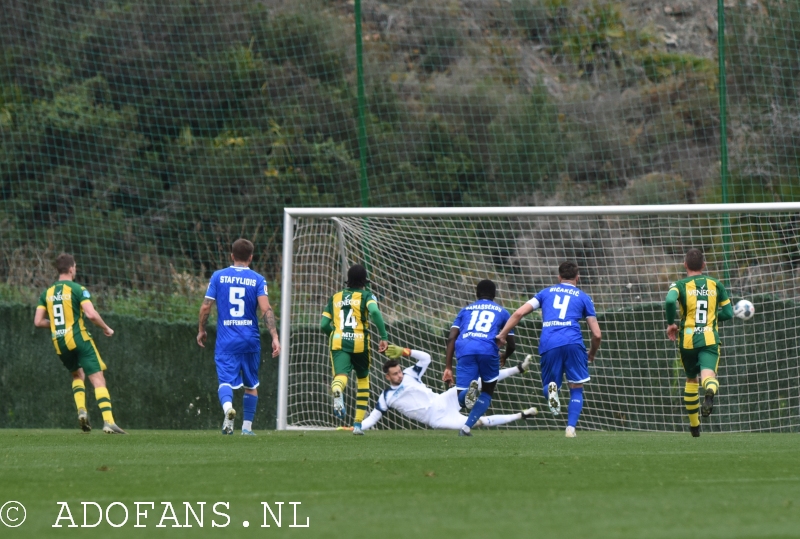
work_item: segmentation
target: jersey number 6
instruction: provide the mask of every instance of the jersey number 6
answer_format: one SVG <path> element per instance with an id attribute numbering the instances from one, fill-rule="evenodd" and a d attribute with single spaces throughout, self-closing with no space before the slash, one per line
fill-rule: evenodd
<path id="1" fill-rule="evenodd" d="M 708 302 L 703 300 L 698 300 L 696 303 L 696 311 L 695 324 L 706 324 L 707 318 Z"/>

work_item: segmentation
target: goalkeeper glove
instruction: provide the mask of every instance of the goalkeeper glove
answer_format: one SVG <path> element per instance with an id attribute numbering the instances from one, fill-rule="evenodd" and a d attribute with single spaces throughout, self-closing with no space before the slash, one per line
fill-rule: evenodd
<path id="1" fill-rule="evenodd" d="M 397 360 L 401 357 L 406 357 L 410 356 L 411 350 L 408 348 L 403 348 L 399 346 L 393 344 L 389 344 L 384 354 L 391 359 Z"/>

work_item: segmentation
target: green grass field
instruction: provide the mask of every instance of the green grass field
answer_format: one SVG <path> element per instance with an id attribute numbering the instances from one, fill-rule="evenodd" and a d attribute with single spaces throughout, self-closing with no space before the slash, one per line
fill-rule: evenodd
<path id="1" fill-rule="evenodd" d="M 109 537 L 212 537 L 449 538 L 507 537 L 544 538 L 755 538 L 800 536 L 800 453 L 797 434 L 707 434 L 696 440 L 685 434 L 611 433 L 579 432 L 578 439 L 565 439 L 562 432 L 479 431 L 471 438 L 458 438 L 454 432 L 415 431 L 371 432 L 361 439 L 344 432 L 261 432 L 257 438 L 224 437 L 215 432 L 138 431 L 127 437 L 70 431 L 0 430 L 0 504 L 13 499 L 25 505 L 28 519 L 18 528 L 8 529 L 0 523 L 0 537 Z M 53 527 L 60 512 L 59 502 L 68 502 L 76 525 L 83 524 L 82 501 L 94 501 L 104 508 L 113 502 L 123 502 L 130 513 L 126 525 L 114 529 L 105 521 L 95 528 Z M 172 502 L 179 522 L 185 524 L 184 502 L 206 502 L 203 527 L 157 528 L 165 506 L 160 502 Z M 282 528 L 278 528 L 268 512 L 265 529 L 262 502 L 268 502 L 275 513 L 283 501 Z M 139 522 L 147 528 L 136 528 L 136 501 L 156 503 Z M 227 518 L 211 513 L 215 502 L 229 502 L 229 509 L 217 508 L 231 518 L 228 527 L 214 528 L 211 520 L 223 525 Z M 299 502 L 297 524 L 309 523 L 309 528 L 290 528 L 293 516 L 289 502 Z M 108 514 L 117 525 L 124 519 L 124 509 L 115 505 Z M 97 522 L 97 510 L 89 506 L 89 524 Z"/>

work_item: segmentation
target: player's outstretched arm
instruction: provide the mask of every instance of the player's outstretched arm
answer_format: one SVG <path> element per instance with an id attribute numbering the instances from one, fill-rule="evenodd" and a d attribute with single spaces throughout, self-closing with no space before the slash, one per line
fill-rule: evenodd
<path id="1" fill-rule="evenodd" d="M 528 302 L 519 307 L 511 316 L 497 336 L 496 339 L 499 347 L 505 345 L 509 333 L 513 330 L 523 317 L 532 312 L 535 308 Z"/>
<path id="2" fill-rule="evenodd" d="M 92 303 L 88 300 L 81 301 L 81 306 L 87 319 L 97 326 L 101 328 L 106 336 L 110 337 L 114 334 L 114 330 L 109 327 L 103 320 L 99 313 L 94 308 Z"/>
<path id="3" fill-rule="evenodd" d="M 35 313 L 34 322 L 35 327 L 40 328 L 50 328 L 50 323 L 46 308 L 47 307 L 38 306 Z"/>
<path id="4" fill-rule="evenodd" d="M 677 311 L 677 302 L 679 295 L 677 288 L 671 288 L 667 295 L 665 302 L 665 316 L 668 326 L 666 331 L 668 339 L 675 341 L 677 337 L 678 326 L 674 322 Z"/>
<path id="5" fill-rule="evenodd" d="M 374 408 L 370 414 L 362 422 L 362 430 L 367 430 L 373 427 L 379 422 L 383 415 L 378 408 Z"/>
<path id="6" fill-rule="evenodd" d="M 454 358 L 455 343 L 457 338 L 460 333 L 460 329 L 457 327 L 452 327 L 448 338 L 446 350 L 445 367 L 442 377 L 442 380 L 450 387 L 454 382 L 452 370 L 453 356 Z"/>
<path id="7" fill-rule="evenodd" d="M 503 352 L 500 357 L 500 364 L 502 368 L 506 365 L 506 361 L 514 352 L 516 348 L 515 339 L 514 335 L 507 335 L 505 348 Z"/>
<path id="8" fill-rule="evenodd" d="M 588 361 L 590 362 L 594 361 L 595 356 L 600 346 L 602 336 L 599 324 L 595 316 L 588 316 L 586 320 L 591 333 L 591 339 L 590 348 L 588 352 Z"/>
<path id="9" fill-rule="evenodd" d="M 370 301 L 367 306 L 371 320 L 375 325 L 379 333 L 381 340 L 379 343 L 379 347 L 378 351 L 381 353 L 385 352 L 388 346 L 388 335 L 382 315 L 376 302 Z"/>
<path id="10" fill-rule="evenodd" d="M 198 346 L 205 347 L 204 343 L 207 337 L 205 326 L 211 311 L 211 309 L 215 301 L 213 299 L 206 297 L 201 305 L 199 313 L 199 322 L 198 333 L 196 339 Z"/>
<path id="11" fill-rule="evenodd" d="M 726 321 L 731 319 L 734 317 L 733 308 L 730 302 L 722 306 L 718 313 L 718 321 Z"/>
<path id="12" fill-rule="evenodd" d="M 258 296 L 258 304 L 268 329 L 272 337 L 272 357 L 277 357 L 279 354 L 281 349 L 274 313 L 267 296 Z"/>
<path id="13" fill-rule="evenodd" d="M 717 316 L 719 321 L 724 321 L 732 319 L 734 316 L 732 303 L 726 289 L 720 284 L 717 289 L 719 294 L 718 303 L 719 307 Z"/>

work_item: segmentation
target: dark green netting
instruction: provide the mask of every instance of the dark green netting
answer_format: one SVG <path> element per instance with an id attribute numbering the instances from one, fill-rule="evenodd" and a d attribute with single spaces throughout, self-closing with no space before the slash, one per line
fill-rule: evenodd
<path id="1" fill-rule="evenodd" d="M 274 281 L 278 273 L 283 206 L 377 205 L 381 206 L 446 205 L 690 203 L 800 200 L 798 173 L 800 5 L 792 1 L 726 1 L 726 80 L 719 79 L 716 6 L 696 1 L 673 5 L 577 0 L 405 1 L 143 0 L 6 0 L 0 16 L 0 300 L 30 302 L 53 277 L 51 261 L 62 250 L 77 255 L 80 281 L 92 288 L 103 311 L 192 319 L 210 271 L 227 264 L 229 243 L 242 234 L 256 242 L 255 268 Z M 359 108 L 356 41 L 363 42 L 364 108 Z M 726 112 L 729 176 L 722 175 L 720 126 Z M 366 131 L 366 154 L 359 151 L 359 123 Z M 355 33 L 355 10 L 362 12 L 363 36 Z M 722 85 L 728 89 L 727 110 L 719 102 Z"/>

